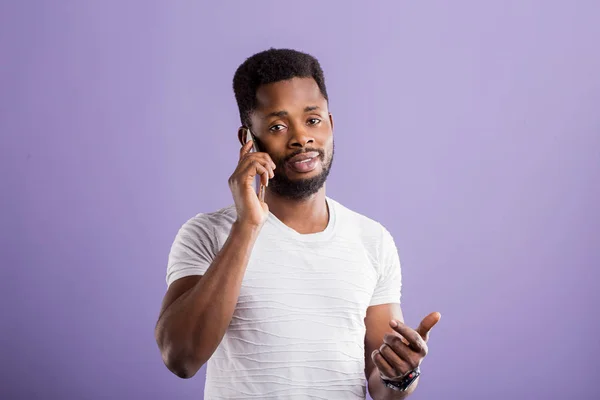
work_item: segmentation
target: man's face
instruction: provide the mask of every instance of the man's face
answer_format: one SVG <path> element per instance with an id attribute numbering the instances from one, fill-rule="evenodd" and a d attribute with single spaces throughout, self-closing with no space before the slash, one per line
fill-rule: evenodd
<path id="1" fill-rule="evenodd" d="M 251 129 L 257 139 L 259 150 L 268 153 L 277 167 L 274 171 L 274 178 L 269 180 L 269 190 L 282 197 L 299 200 L 305 199 L 316 193 L 324 185 L 330 170 L 334 155 L 333 122 L 328 110 L 327 102 L 321 93 L 317 84 L 312 78 L 295 78 L 261 86 L 257 92 L 257 109 L 251 114 Z"/>

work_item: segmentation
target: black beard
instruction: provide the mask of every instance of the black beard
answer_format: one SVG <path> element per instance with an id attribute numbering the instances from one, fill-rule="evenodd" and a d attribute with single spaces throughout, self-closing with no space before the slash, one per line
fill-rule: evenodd
<path id="1" fill-rule="evenodd" d="M 278 196 L 293 200 L 305 200 L 319 191 L 325 183 L 330 172 L 334 154 L 334 149 L 332 148 L 331 157 L 327 163 L 324 162 L 324 154 L 322 150 L 312 149 L 308 149 L 303 152 L 318 151 L 323 167 L 320 174 L 311 178 L 291 180 L 286 174 L 285 166 L 286 162 L 294 156 L 302 152 L 297 152 L 282 160 L 278 160 L 274 172 L 274 177 L 270 179 L 268 189 Z"/>

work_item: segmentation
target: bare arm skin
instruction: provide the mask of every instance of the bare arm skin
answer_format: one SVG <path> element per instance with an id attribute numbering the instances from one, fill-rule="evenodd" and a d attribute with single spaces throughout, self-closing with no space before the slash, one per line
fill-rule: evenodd
<path id="1" fill-rule="evenodd" d="M 221 341 L 232 318 L 239 294 L 242 281 L 251 252 L 259 230 L 252 226 L 235 223 L 226 242 L 204 276 L 191 276 L 182 278 L 172 283 L 164 298 L 155 333 L 157 343 L 161 352 L 164 363 L 173 373 L 182 378 L 189 378 L 195 375 L 202 365 L 207 362 Z"/>

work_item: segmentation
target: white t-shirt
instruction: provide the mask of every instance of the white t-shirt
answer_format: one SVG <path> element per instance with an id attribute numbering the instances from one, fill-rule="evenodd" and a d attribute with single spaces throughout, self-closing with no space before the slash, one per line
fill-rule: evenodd
<path id="1" fill-rule="evenodd" d="M 364 338 L 366 332 L 364 320 L 368 306 L 401 302 L 401 268 L 395 243 L 389 232 L 379 223 L 348 209 L 327 196 L 330 217 L 327 228 L 322 233 L 300 234 L 287 226 L 270 212 L 252 251 L 232 320 L 221 343 L 208 362 L 204 399 L 312 399 L 335 400 L 365 399 L 366 391 Z M 236 217 L 236 208 L 232 205 L 214 212 L 199 214 L 187 221 L 178 232 L 170 252 L 166 279 L 168 285 L 184 276 L 204 274 L 225 242 Z"/>

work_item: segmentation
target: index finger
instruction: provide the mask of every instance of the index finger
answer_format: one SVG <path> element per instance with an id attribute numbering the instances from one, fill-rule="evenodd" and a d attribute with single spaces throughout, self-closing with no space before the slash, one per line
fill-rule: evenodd
<path id="1" fill-rule="evenodd" d="M 252 147 L 252 141 L 248 141 L 241 147 L 239 156 L 240 160 L 247 154 L 249 153 Z"/>
<path id="2" fill-rule="evenodd" d="M 411 328 L 400 321 L 392 320 L 389 325 L 404 338 L 408 341 L 408 345 L 418 352 L 421 352 L 425 349 L 426 345 L 423 339 L 419 333 Z"/>

